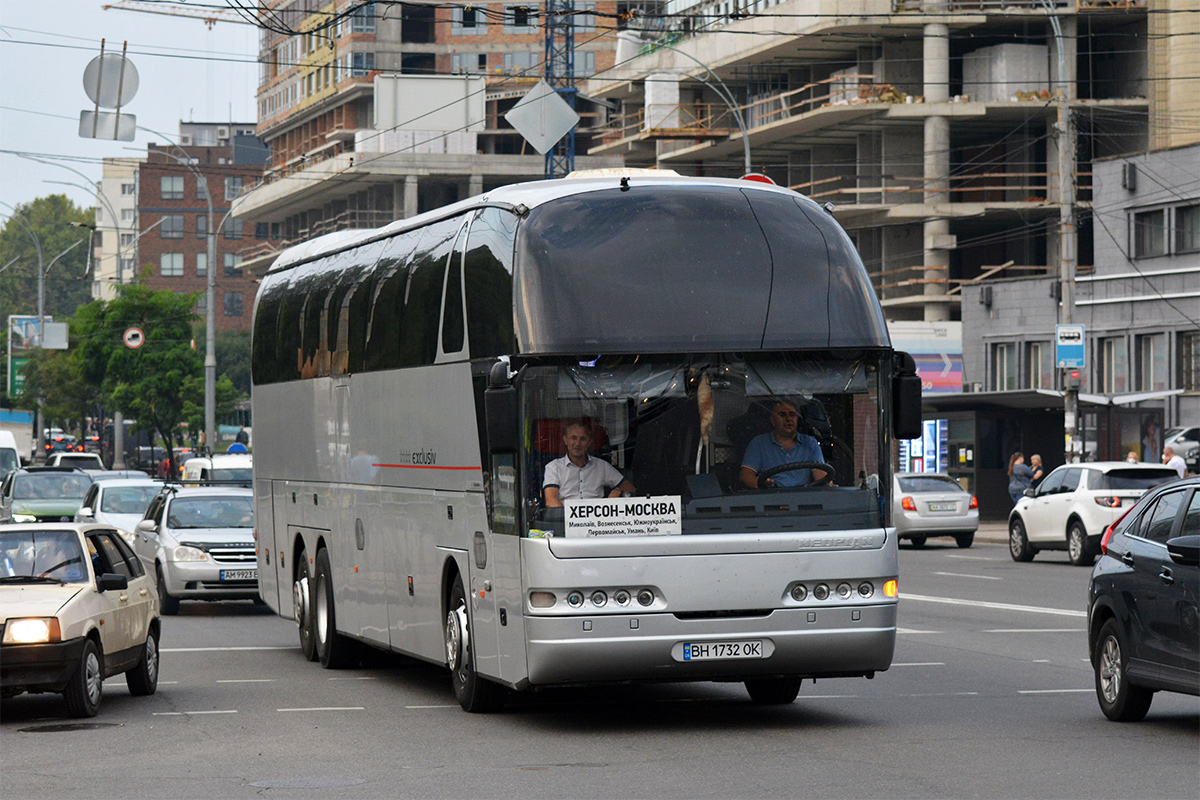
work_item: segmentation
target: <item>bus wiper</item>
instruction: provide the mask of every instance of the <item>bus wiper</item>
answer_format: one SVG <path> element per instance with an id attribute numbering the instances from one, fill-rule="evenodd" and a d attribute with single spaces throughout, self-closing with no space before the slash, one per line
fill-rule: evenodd
<path id="1" fill-rule="evenodd" d="M 65 581 L 47 576 L 19 575 L 13 575 L 0 577 L 0 583 L 21 583 L 25 582 L 40 583 L 48 583 L 64 585 Z"/>

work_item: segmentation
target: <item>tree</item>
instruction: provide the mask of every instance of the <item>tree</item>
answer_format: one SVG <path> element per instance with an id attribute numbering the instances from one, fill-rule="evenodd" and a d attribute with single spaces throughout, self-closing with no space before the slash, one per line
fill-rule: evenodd
<path id="1" fill-rule="evenodd" d="M 14 259 L 18 260 L 0 275 L 0 295 L 3 299 L 3 314 L 37 314 L 38 261 L 36 247 L 26 225 L 33 231 L 41 245 L 44 267 L 64 250 L 79 240 L 88 238 L 88 230 L 71 226 L 70 221 L 93 225 L 95 212 L 77 206 L 62 193 L 39 198 L 16 207 L 0 231 L 0 266 Z M 65 318 L 74 314 L 76 309 L 90 300 L 90 278 L 87 274 L 88 247 L 86 243 L 74 248 L 60 259 L 45 277 L 45 314 L 57 318 Z"/>
<path id="2" fill-rule="evenodd" d="M 35 409 L 41 399 L 43 422 L 48 427 L 57 425 L 67 431 L 84 430 L 87 418 L 100 396 L 100 385 L 88 382 L 83 375 L 83 371 L 70 350 L 35 350 L 31 354 L 25 368 L 25 379 L 22 392 L 16 397 L 19 407 Z"/>
<path id="3" fill-rule="evenodd" d="M 249 331 L 222 331 L 216 333 L 215 350 L 217 365 L 217 374 L 228 377 L 240 398 L 250 397 L 251 391 L 251 337 Z M 200 329 L 197 341 L 203 341 L 204 330 Z"/>

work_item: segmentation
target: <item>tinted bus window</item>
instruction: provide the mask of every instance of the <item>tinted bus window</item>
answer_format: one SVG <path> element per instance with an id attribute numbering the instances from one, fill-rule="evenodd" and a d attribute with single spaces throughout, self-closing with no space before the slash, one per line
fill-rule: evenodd
<path id="1" fill-rule="evenodd" d="M 258 302 L 253 325 L 252 373 L 254 382 L 258 384 L 274 383 L 284 379 L 279 374 L 279 362 L 276 351 L 278 318 L 288 281 L 286 276 L 275 275 L 267 277 Z"/>
<path id="2" fill-rule="evenodd" d="M 491 208 L 483 210 L 470 226 L 465 258 L 464 273 L 467 308 L 468 341 L 473 359 L 488 357 L 515 352 L 512 298 L 513 286 L 513 251 L 517 217 L 506 211 Z"/>
<path id="3" fill-rule="evenodd" d="M 400 362 L 402 327 L 405 313 L 404 296 L 409 276 L 409 263 L 422 235 L 421 230 L 415 230 L 384 241 L 382 253 L 375 268 L 371 292 L 363 369 L 368 371 L 395 368 Z"/>
<path id="4" fill-rule="evenodd" d="M 442 352 L 449 354 L 459 353 L 464 347 L 463 293 L 462 280 L 462 254 L 464 231 L 460 231 L 456 246 L 451 254 L 443 304 L 442 337 Z"/>
<path id="5" fill-rule="evenodd" d="M 404 300 L 404 310 L 401 328 L 399 363 L 393 366 L 414 366 L 432 364 L 436 359 L 441 306 L 446 266 L 456 238 L 464 218 L 458 217 L 433 224 L 423 229 L 423 236 L 411 262 Z"/>

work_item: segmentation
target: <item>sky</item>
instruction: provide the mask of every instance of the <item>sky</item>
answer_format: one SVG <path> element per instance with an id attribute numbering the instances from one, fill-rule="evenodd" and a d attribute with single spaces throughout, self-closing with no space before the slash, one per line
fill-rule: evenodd
<path id="1" fill-rule="evenodd" d="M 256 122 L 256 106 L 258 29 L 251 25 L 218 22 L 211 30 L 200 20 L 101 7 L 117 0 L 0 0 L 0 216 L 2 222 L 15 206 L 49 194 L 63 193 L 83 208 L 96 205 L 95 197 L 82 187 L 101 178 L 101 159 L 108 157 L 144 157 L 149 142 L 178 141 L 179 121 L 216 122 Z M 134 114 L 139 129 L 133 142 L 81 138 L 78 134 L 80 112 L 95 108 L 82 87 L 84 69 L 100 52 L 101 39 L 105 39 L 105 53 L 118 52 L 127 40 L 129 59 L 138 70 L 140 89 L 121 113 Z M 63 167 L 30 160 L 13 151 L 34 155 L 82 172 L 89 180 Z M 81 187 L 46 182 L 61 180 Z M 201 0 L 215 5 L 224 0 Z"/>

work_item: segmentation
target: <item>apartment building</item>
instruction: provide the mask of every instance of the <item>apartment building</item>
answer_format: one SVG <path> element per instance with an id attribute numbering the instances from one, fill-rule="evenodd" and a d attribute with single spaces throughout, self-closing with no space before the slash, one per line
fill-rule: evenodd
<path id="1" fill-rule="evenodd" d="M 101 180 L 96 183 L 95 230 L 94 238 L 92 298 L 110 300 L 116 296 L 116 285 L 134 278 L 137 259 L 138 226 L 137 211 L 138 202 L 137 187 L 139 160 L 129 158 L 105 158 L 102 165 Z"/>
<path id="2" fill-rule="evenodd" d="M 137 244 L 137 268 L 148 288 L 198 294 L 196 313 L 206 315 L 206 287 L 209 269 L 214 269 L 216 330 L 249 330 L 257 283 L 241 268 L 242 254 L 252 243 L 271 240 L 271 226 L 249 226 L 228 212 L 233 201 L 262 176 L 267 151 L 253 134 L 254 124 L 198 123 L 180 123 L 180 145 L 149 143 L 146 158 L 138 164 L 137 191 L 137 218 L 140 229 Z M 209 203 L 217 243 L 215 264 L 208 264 Z"/>
<path id="3" fill-rule="evenodd" d="M 544 40 L 542 7 L 535 3 L 487 2 L 446 6 L 430 4 L 357 4 L 351 1 L 277 0 L 265 4 L 273 25 L 261 34 L 258 134 L 272 152 L 262 184 L 235 203 L 235 215 L 247 222 L 279 226 L 283 245 L 339 229 L 374 227 L 479 193 L 497 185 L 543 177 L 546 161 L 505 121 L 504 116 L 543 76 Z M 425 127 L 404 113 L 404 76 L 478 76 L 484 81 L 484 124 L 454 127 Z M 575 75 L 580 79 L 613 66 L 615 40 L 607 31 L 614 26 L 618 3 L 608 0 L 575 3 Z M 575 106 L 583 118 L 576 132 L 578 154 L 591 146 L 590 130 L 607 122 L 605 107 L 582 95 Z M 381 119 L 375 98 L 379 76 L 400 76 L 399 100 L 391 116 Z M 620 158 L 592 158 L 578 157 L 577 168 L 620 165 Z M 278 249 L 274 244 L 260 249 L 265 264 Z"/>

